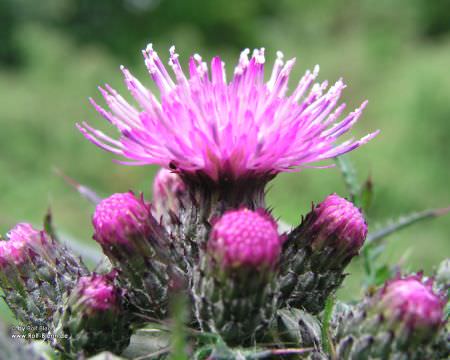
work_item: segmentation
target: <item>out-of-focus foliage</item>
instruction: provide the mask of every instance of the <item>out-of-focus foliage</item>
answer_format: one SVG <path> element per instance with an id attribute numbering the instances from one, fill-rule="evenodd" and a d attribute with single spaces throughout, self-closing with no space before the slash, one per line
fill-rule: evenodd
<path id="1" fill-rule="evenodd" d="M 99 97 L 95 86 L 107 82 L 125 93 L 118 67 L 122 62 L 144 81 L 147 77 L 139 51 L 151 40 L 164 59 L 171 44 L 177 45 L 182 63 L 186 64 L 189 54 L 199 52 L 206 58 L 219 53 L 224 58 L 230 75 L 240 50 L 245 47 L 266 46 L 268 63 L 272 64 L 276 50 L 283 50 L 287 57 L 297 56 L 293 79 L 318 62 L 321 66 L 320 79 L 336 80 L 342 76 L 349 86 L 344 95 L 350 111 L 368 97 L 370 104 L 356 128 L 356 136 L 378 128 L 383 131 L 379 137 L 351 155 L 362 180 L 372 175 L 374 193 L 369 215 L 381 220 L 427 208 L 446 207 L 450 202 L 449 185 L 450 131 L 450 79 L 447 74 L 450 61 L 450 3 L 445 0 L 354 0 L 340 1 L 276 0 L 95 0 L 0 0 L 0 229 L 3 233 L 17 221 L 26 220 L 38 223 L 48 206 L 52 206 L 56 224 L 64 231 L 87 242 L 91 236 L 90 215 L 93 206 L 74 193 L 52 169 L 57 167 L 70 176 L 104 194 L 131 189 L 142 190 L 149 197 L 154 167 L 131 168 L 113 164 L 111 155 L 100 151 L 82 138 L 73 124 L 87 118 L 97 125 L 103 120 L 88 106 L 87 96 Z M 298 223 L 301 214 L 308 211 L 311 201 L 319 201 L 332 192 L 346 194 L 338 169 L 306 170 L 299 174 L 283 174 L 273 181 L 268 199 L 276 214 L 291 223 Z M 428 224 L 418 225 L 392 237 L 382 256 L 391 262 L 402 262 L 406 269 L 429 269 L 449 253 L 450 220 L 445 217 Z M 357 275 L 362 266 L 356 261 L 352 271 Z M 378 225 L 370 222 L 372 231 Z M 352 276 L 356 284 L 359 276 Z"/>

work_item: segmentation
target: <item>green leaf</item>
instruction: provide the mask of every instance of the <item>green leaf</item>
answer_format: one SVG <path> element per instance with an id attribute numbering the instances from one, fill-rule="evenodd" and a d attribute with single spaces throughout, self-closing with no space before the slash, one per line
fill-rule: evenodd
<path id="1" fill-rule="evenodd" d="M 188 347 L 187 340 L 187 335 L 186 330 L 184 325 L 187 317 L 187 301 L 184 295 L 179 293 L 173 295 L 173 298 L 171 304 L 171 317 L 173 322 L 171 330 L 171 353 L 169 359 L 174 360 L 187 360 L 189 359 L 187 351 Z"/>
<path id="2" fill-rule="evenodd" d="M 297 344 L 301 344 L 302 338 L 301 333 L 299 327 L 299 323 L 301 316 L 300 310 L 295 308 L 288 308 L 290 309 L 284 308 L 286 309 L 280 309 L 277 313 L 279 321 L 279 328 L 281 328 L 281 332 L 283 336 L 287 335 L 287 338 L 293 341 Z"/>
<path id="3" fill-rule="evenodd" d="M 379 286 L 392 277 L 392 272 L 390 267 L 386 265 L 385 265 L 378 267 L 375 273 L 374 283 L 373 285 Z"/>
<path id="4" fill-rule="evenodd" d="M 371 177 L 369 176 L 365 182 L 363 184 L 361 188 L 360 195 L 359 195 L 361 203 L 360 205 L 362 209 L 366 214 L 370 208 L 372 204 L 373 196 L 373 183 Z"/>
<path id="5" fill-rule="evenodd" d="M 330 326 L 331 318 L 332 318 L 335 299 L 334 294 L 328 297 L 326 302 L 324 311 L 322 319 L 322 332 L 321 336 L 322 338 L 322 345 L 325 353 L 330 354 L 334 359 L 334 348 L 331 337 L 329 328 Z"/>
<path id="6" fill-rule="evenodd" d="M 161 330 L 159 324 L 148 324 L 146 327 L 138 330 L 132 335 L 129 346 L 124 351 L 122 355 L 127 358 L 134 359 L 138 358 L 145 359 L 154 359 L 159 354 L 164 353 L 168 353 L 170 349 L 170 336 L 169 332 L 165 330 Z"/>
<path id="7" fill-rule="evenodd" d="M 361 188 L 357 178 L 355 169 L 353 166 L 347 155 L 344 155 L 336 158 L 335 157 L 335 161 L 342 174 L 346 187 L 350 195 L 351 201 L 360 207 L 360 201 L 359 197 L 360 189 Z"/>
<path id="8" fill-rule="evenodd" d="M 51 209 L 49 208 L 44 218 L 44 231 L 52 238 L 56 240 L 57 240 L 57 238 L 54 226 L 53 227 L 52 214 Z"/>
<path id="9" fill-rule="evenodd" d="M 420 212 L 416 212 L 405 216 L 403 216 L 396 220 L 390 222 L 390 224 L 374 232 L 369 233 L 365 242 L 365 247 L 373 243 L 380 243 L 384 238 L 393 233 L 411 225 L 424 220 L 433 218 L 444 215 L 450 211 L 450 207 L 447 208 L 435 209 L 431 209 Z"/>
<path id="10" fill-rule="evenodd" d="M 313 345 L 319 343 L 321 339 L 321 328 L 318 320 L 310 314 L 302 310 L 294 308 L 285 308 L 277 311 L 278 321 L 278 330 L 279 334 L 283 340 L 286 339 L 289 343 L 293 343 L 297 346 Z"/>

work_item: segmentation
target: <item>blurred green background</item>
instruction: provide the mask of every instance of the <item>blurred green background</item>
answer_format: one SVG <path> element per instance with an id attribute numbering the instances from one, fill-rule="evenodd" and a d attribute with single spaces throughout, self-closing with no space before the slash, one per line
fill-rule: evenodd
<path id="1" fill-rule="evenodd" d="M 94 209 L 53 172 L 56 168 L 105 195 L 130 189 L 144 192 L 149 198 L 154 167 L 123 167 L 112 162 L 113 155 L 100 151 L 83 138 L 75 128 L 75 122 L 86 120 L 102 128 L 103 121 L 88 104 L 88 96 L 100 97 L 95 87 L 106 82 L 125 92 L 118 65 L 123 64 L 151 87 L 140 52 L 151 41 L 164 59 L 170 46 L 175 43 L 185 65 L 190 54 L 200 52 L 205 59 L 219 53 L 225 60 L 230 74 L 242 48 L 265 47 L 269 66 L 273 63 L 276 50 L 282 50 L 287 58 L 297 56 L 297 64 L 292 77 L 294 84 L 303 72 L 317 63 L 321 65 L 320 79 L 334 81 L 343 76 L 348 85 L 343 97 L 351 110 L 368 98 L 370 104 L 352 133 L 359 136 L 379 128 L 383 131 L 374 141 L 351 154 L 362 180 L 371 174 L 375 187 L 375 201 L 370 213 L 369 225 L 371 229 L 400 214 L 432 207 L 444 207 L 450 204 L 449 182 L 450 178 L 450 2 L 446 0 L 364 0 L 360 1 L 254 0 L 41 0 L 0 0 L 0 229 L 3 234 L 16 222 L 24 220 L 39 224 L 47 208 L 52 208 L 58 229 L 92 246 L 90 216 Z M 310 207 L 311 201 L 319 201 L 332 192 L 347 195 L 337 168 L 281 175 L 270 185 L 269 202 L 277 216 L 294 225 Z M 431 271 L 435 264 L 450 254 L 450 216 L 427 223 L 421 223 L 392 236 L 383 258 L 393 263 L 402 261 L 406 269 Z M 346 283 L 346 292 L 357 291 L 361 265 L 356 261 L 349 270 L 353 275 Z"/>

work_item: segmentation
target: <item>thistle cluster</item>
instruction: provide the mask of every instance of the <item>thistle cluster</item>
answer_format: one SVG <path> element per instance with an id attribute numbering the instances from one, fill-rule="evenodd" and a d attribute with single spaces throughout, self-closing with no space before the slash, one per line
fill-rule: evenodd
<path id="1" fill-rule="evenodd" d="M 151 45 L 144 52 L 145 63 L 160 92 L 161 102 L 123 67 L 125 82 L 140 108 L 136 109 L 109 86 L 100 89 L 110 109 L 104 109 L 92 100 L 95 109 L 118 129 L 120 136 L 117 140 L 83 122 L 78 128 L 94 144 L 139 165 L 154 164 L 162 166 L 154 180 L 152 203 L 134 192 L 116 193 L 98 202 L 92 217 L 93 238 L 100 246 L 109 265 L 105 271 L 91 271 L 59 241 L 49 227 L 41 231 L 28 224 L 18 224 L 0 244 L 0 285 L 5 293 L 5 300 L 18 319 L 29 324 L 48 327 L 46 339 L 63 359 L 81 359 L 105 350 L 126 356 L 132 332 L 152 320 L 164 325 L 170 316 L 171 298 L 184 293 L 187 310 L 186 326 L 198 334 L 210 334 L 231 348 L 260 348 L 266 343 L 276 343 L 281 355 L 286 331 L 294 329 L 294 347 L 309 349 L 300 353 L 311 358 L 368 359 L 382 358 L 409 359 L 418 348 L 426 355 L 438 348 L 443 352 L 444 312 L 445 268 L 437 285 L 419 276 L 394 279 L 349 310 L 334 313 L 330 337 L 319 335 L 328 331 L 322 321 L 327 302 L 341 286 L 349 263 L 363 248 L 369 229 L 363 213 L 353 202 L 333 193 L 312 207 L 292 230 L 283 233 L 265 202 L 266 184 L 280 172 L 307 167 L 310 163 L 337 157 L 362 145 L 375 136 L 376 132 L 356 141 L 337 142 L 358 120 L 366 103 L 338 122 L 345 105 L 336 106 L 345 85 L 341 80 L 327 90 L 327 82 L 314 84 L 319 70 L 307 71 L 291 94 L 287 96 L 287 84 L 294 60 L 284 62 L 282 54 L 278 54 L 269 81 L 264 81 L 264 49 L 256 49 L 250 59 L 248 50 L 242 53 L 231 81 L 227 83 L 223 62 L 217 57 L 212 60 L 210 76 L 206 62 L 194 54 L 189 63 L 189 77 L 183 72 L 176 53 L 171 48 L 169 62 L 177 80 L 171 77 Z M 220 357 L 212 349 L 205 357 L 229 359 L 242 358 L 231 354 Z M 191 339 L 193 347 L 202 345 L 202 339 Z"/>

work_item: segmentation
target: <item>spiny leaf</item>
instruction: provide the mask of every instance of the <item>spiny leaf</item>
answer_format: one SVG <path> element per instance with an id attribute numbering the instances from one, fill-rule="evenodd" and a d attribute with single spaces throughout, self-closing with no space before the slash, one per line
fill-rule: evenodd
<path id="1" fill-rule="evenodd" d="M 350 195 L 352 201 L 359 206 L 359 201 L 360 185 L 357 178 L 355 169 L 352 164 L 348 157 L 346 155 L 335 158 L 336 163 L 340 170 L 342 174 L 345 184 Z"/>
<path id="2" fill-rule="evenodd" d="M 365 246 L 367 246 L 373 243 L 379 243 L 383 239 L 389 235 L 397 231 L 413 224 L 420 221 L 444 215 L 450 211 L 450 207 L 446 208 L 436 209 L 429 209 L 421 212 L 417 212 L 401 217 L 397 220 L 392 222 L 388 225 L 383 228 L 369 234 L 366 239 Z"/>
<path id="3" fill-rule="evenodd" d="M 52 238 L 56 240 L 57 239 L 55 230 L 53 225 L 51 209 L 49 207 L 44 218 L 44 231 Z"/>
<path id="4" fill-rule="evenodd" d="M 95 205 L 99 203 L 102 199 L 96 192 L 88 187 L 77 182 L 77 181 L 63 173 L 60 169 L 56 168 L 55 167 L 54 171 L 57 175 L 63 178 L 67 184 L 68 184 L 78 191 L 81 196 L 82 196 Z"/>
<path id="5" fill-rule="evenodd" d="M 369 176 L 363 184 L 360 191 L 360 199 L 361 203 L 360 205 L 362 209 L 366 214 L 372 204 L 373 196 L 373 183 L 371 177 Z"/>

